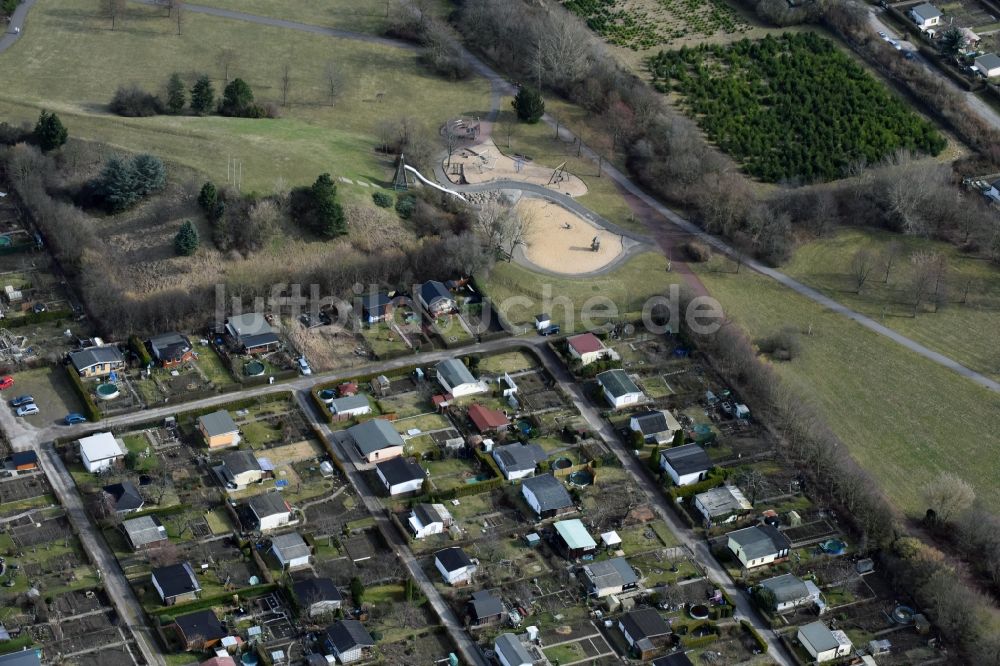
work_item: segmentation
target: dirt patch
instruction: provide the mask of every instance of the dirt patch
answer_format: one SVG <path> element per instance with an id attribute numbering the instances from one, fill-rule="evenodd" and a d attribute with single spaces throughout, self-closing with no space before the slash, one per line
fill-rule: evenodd
<path id="1" fill-rule="evenodd" d="M 522 199 L 517 205 L 519 212 L 528 216 L 532 220 L 524 251 L 525 258 L 530 262 L 544 269 L 563 274 L 577 274 L 595 271 L 609 265 L 624 252 L 622 237 L 593 225 L 556 203 L 539 199 Z M 596 238 L 599 243 L 599 249 L 593 251 L 592 244 Z"/>
<path id="2" fill-rule="evenodd" d="M 586 185 L 579 177 L 564 171 L 557 172 L 556 167 L 560 165 L 541 166 L 524 157 L 510 157 L 501 152 L 490 139 L 479 144 L 457 150 L 442 166 L 449 179 L 455 183 L 475 184 L 503 180 L 519 181 L 547 187 L 570 196 L 578 197 L 587 193 L 588 189 Z"/>

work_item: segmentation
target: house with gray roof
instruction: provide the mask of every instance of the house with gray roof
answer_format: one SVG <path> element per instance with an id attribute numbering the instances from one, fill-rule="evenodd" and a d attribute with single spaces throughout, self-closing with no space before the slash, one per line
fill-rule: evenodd
<path id="1" fill-rule="evenodd" d="M 339 419 L 345 419 L 372 413 L 371 406 L 366 395 L 357 394 L 333 399 L 328 405 L 331 413 Z"/>
<path id="2" fill-rule="evenodd" d="M 549 518 L 573 510 L 574 506 L 571 496 L 563 484 L 551 474 L 544 474 L 524 479 L 521 487 L 522 495 L 539 519 Z"/>
<path id="3" fill-rule="evenodd" d="M 612 559 L 589 563 L 583 566 L 582 575 L 589 594 L 599 598 L 611 595 L 615 595 L 639 589 L 639 579 L 631 565 L 622 557 L 616 557 Z"/>
<path id="4" fill-rule="evenodd" d="M 238 450 L 225 452 L 219 457 L 219 463 L 213 469 L 226 489 L 231 491 L 244 489 L 250 484 L 260 482 L 265 475 L 260 462 L 251 450 Z"/>
<path id="5" fill-rule="evenodd" d="M 280 345 L 280 339 L 263 314 L 259 313 L 247 313 L 240 315 L 234 315 L 226 320 L 224 329 L 230 343 L 234 348 L 243 353 L 261 353 L 277 349 Z"/>
<path id="6" fill-rule="evenodd" d="M 675 485 L 681 486 L 693 484 L 705 479 L 708 471 L 713 465 L 705 450 L 700 446 L 693 443 L 663 450 L 660 454 L 660 466 L 670 477 Z"/>
<path id="7" fill-rule="evenodd" d="M 649 659 L 656 650 L 666 645 L 670 634 L 670 628 L 657 611 L 650 607 L 641 607 L 626 613 L 619 617 L 618 626 L 631 649 L 643 660 Z"/>
<path id="8" fill-rule="evenodd" d="M 408 520 L 408 524 L 416 539 L 421 539 L 434 534 L 439 534 L 451 527 L 454 518 L 443 504 L 436 504 L 420 503 L 413 508 Z"/>
<path id="9" fill-rule="evenodd" d="M 191 343 L 187 337 L 176 332 L 170 332 L 157 335 L 149 339 L 148 344 L 152 357 L 163 367 L 168 368 L 180 365 L 193 359 L 194 353 Z"/>
<path id="10" fill-rule="evenodd" d="M 248 498 L 246 506 L 252 515 L 255 528 L 261 531 L 266 531 L 276 529 L 291 522 L 292 516 L 290 508 L 279 492 L 268 492 Z"/>
<path id="11" fill-rule="evenodd" d="M 197 427 L 208 447 L 212 449 L 237 446 L 240 441 L 240 437 L 238 427 L 227 410 L 221 409 L 214 412 L 200 416 L 197 420 Z"/>
<path id="12" fill-rule="evenodd" d="M 104 346 L 92 347 L 68 353 L 69 360 L 81 378 L 105 377 L 116 371 L 120 371 L 126 367 L 124 357 L 115 345 L 106 345 Z"/>
<path id="13" fill-rule="evenodd" d="M 800 627 L 797 633 L 797 639 L 802 646 L 817 663 L 828 661 L 849 655 L 853 648 L 851 641 L 842 630 L 832 631 L 822 622 L 817 621 Z"/>
<path id="14" fill-rule="evenodd" d="M 418 295 L 419 301 L 431 317 L 436 317 L 453 311 L 456 307 L 456 303 L 447 287 L 439 281 L 431 280 L 421 285 Z"/>
<path id="15" fill-rule="evenodd" d="M 534 662 L 533 658 L 517 636 L 510 633 L 505 633 L 496 637 L 494 644 L 494 651 L 498 660 L 502 666 L 533 666 Z"/>
<path id="16" fill-rule="evenodd" d="M 644 401 L 646 397 L 624 370 L 614 369 L 597 374 L 596 379 L 601 388 L 606 399 L 611 406 L 618 409 Z"/>
<path id="17" fill-rule="evenodd" d="M 787 536 L 771 525 L 765 524 L 760 524 L 732 532 L 727 535 L 728 547 L 743 565 L 747 569 L 768 565 L 788 557 L 791 544 Z"/>
<path id="18" fill-rule="evenodd" d="M 723 485 L 695 495 L 694 500 L 694 507 L 702 515 L 706 526 L 723 524 L 733 522 L 748 514 L 752 510 L 752 506 L 739 488 L 729 485 Z"/>
<path id="19" fill-rule="evenodd" d="M 302 537 L 295 532 L 275 536 L 271 541 L 271 550 L 283 570 L 292 570 L 308 566 L 311 554 L 311 549 Z"/>
<path id="20" fill-rule="evenodd" d="M 485 383 L 477 380 L 463 362 L 457 359 L 447 359 L 440 362 L 435 366 L 438 381 L 446 393 L 450 394 L 455 398 L 487 392 L 488 388 Z"/>
<path id="21" fill-rule="evenodd" d="M 645 441 L 664 445 L 672 442 L 676 433 L 682 429 L 680 424 L 674 416 L 668 410 L 648 410 L 631 415 L 629 422 L 629 428 L 634 432 L 640 433 Z"/>
<path id="22" fill-rule="evenodd" d="M 912 7 L 909 12 L 910 17 L 922 31 L 941 24 L 942 18 L 942 12 L 932 4 L 925 2 Z"/>
<path id="23" fill-rule="evenodd" d="M 340 663 L 345 664 L 360 660 L 366 656 L 375 645 L 374 639 L 361 623 L 352 619 L 343 619 L 329 626 L 326 632 L 325 646 Z"/>
<path id="24" fill-rule="evenodd" d="M 823 604 L 820 591 L 813 581 L 804 581 L 790 573 L 762 581 L 759 585 L 773 593 L 775 600 L 775 607 L 767 610 L 782 612 L 801 606 L 806 606 L 816 604 L 822 608 Z"/>
<path id="25" fill-rule="evenodd" d="M 293 596 L 300 609 L 306 611 L 310 617 L 314 617 L 335 611 L 342 606 L 343 597 L 331 578 L 321 577 L 319 578 L 306 578 L 292 583 L 292 590 Z"/>
<path id="26" fill-rule="evenodd" d="M 121 525 L 127 539 L 132 547 L 136 551 L 161 545 L 168 541 L 167 531 L 155 515 L 146 515 L 123 521 Z"/>
<path id="27" fill-rule="evenodd" d="M 493 448 L 492 456 L 500 470 L 507 480 L 515 480 L 534 475 L 537 465 L 548 457 L 542 448 L 536 444 L 528 444 L 514 443 Z"/>
<path id="28" fill-rule="evenodd" d="M 404 446 L 403 439 L 388 420 L 376 418 L 348 428 L 347 432 L 352 439 L 359 454 L 369 463 L 386 460 L 402 455 Z"/>
<path id="29" fill-rule="evenodd" d="M 473 593 L 467 605 L 469 619 L 472 626 L 481 626 L 494 623 L 500 621 L 505 611 L 502 600 L 487 590 L 480 590 Z"/>

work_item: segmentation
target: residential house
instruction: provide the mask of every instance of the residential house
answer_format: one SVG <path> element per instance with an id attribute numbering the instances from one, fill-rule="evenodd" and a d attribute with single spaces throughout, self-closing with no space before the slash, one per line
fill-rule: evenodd
<path id="1" fill-rule="evenodd" d="M 540 445 L 515 443 L 494 448 L 492 455 L 499 469 L 507 480 L 516 480 L 534 475 L 537 465 L 546 459 L 547 455 Z"/>
<path id="2" fill-rule="evenodd" d="M 534 659 L 516 635 L 508 633 L 504 633 L 496 637 L 494 644 L 494 652 L 501 666 L 533 666 Z"/>
<path id="3" fill-rule="evenodd" d="M 557 521 L 553 526 L 556 533 L 556 546 L 569 560 L 593 554 L 598 546 L 583 524 L 579 519 Z"/>
<path id="4" fill-rule="evenodd" d="M 188 562 L 152 569 L 151 582 L 158 593 L 164 605 L 172 605 L 189 601 L 195 600 L 201 589 L 191 566 Z"/>
<path id="5" fill-rule="evenodd" d="M 104 486 L 102 490 L 106 506 L 120 516 L 138 511 L 144 506 L 144 500 L 135 484 L 128 480 L 118 483 Z"/>
<path id="6" fill-rule="evenodd" d="M 620 409 L 629 405 L 636 404 L 645 399 L 644 395 L 624 370 L 614 369 L 597 374 L 595 378 L 601 387 L 604 395 L 609 404 L 616 409 Z"/>
<path id="7" fill-rule="evenodd" d="M 629 427 L 633 432 L 641 433 L 645 442 L 654 442 L 660 445 L 672 443 L 676 433 L 682 429 L 680 424 L 669 410 L 647 410 L 630 416 Z"/>
<path id="8" fill-rule="evenodd" d="M 224 329 L 231 346 L 243 353 L 249 354 L 266 352 L 276 350 L 281 344 L 280 339 L 263 314 L 257 313 L 248 313 L 231 317 L 226 320 Z"/>
<path id="9" fill-rule="evenodd" d="M 909 15 L 914 22 L 922 31 L 941 24 L 942 18 L 942 13 L 933 5 L 929 3 L 922 3 L 910 8 Z"/>
<path id="10" fill-rule="evenodd" d="M 482 626 L 495 623 L 500 621 L 504 613 L 504 607 L 501 599 L 497 597 L 490 592 L 485 590 L 481 590 L 473 593 L 467 605 L 470 624 L 474 626 Z"/>
<path id="11" fill-rule="evenodd" d="M 251 484 L 260 482 L 264 477 L 264 471 L 261 464 L 252 451 L 242 450 L 224 452 L 220 457 L 220 464 L 213 468 L 227 490 L 242 490 Z"/>
<path id="12" fill-rule="evenodd" d="M 460 398 L 465 396 L 488 392 L 485 382 L 477 381 L 468 368 L 459 359 L 447 359 L 436 364 L 437 378 L 439 383 L 446 393 L 450 393 L 455 398 Z"/>
<path id="13" fill-rule="evenodd" d="M 227 410 L 221 409 L 215 412 L 199 416 L 197 420 L 197 426 L 207 446 L 211 449 L 237 446 L 240 441 L 240 434 L 237 426 Z"/>
<path id="14" fill-rule="evenodd" d="M 472 578 L 478 567 L 476 563 L 470 559 L 463 549 L 458 547 L 449 547 L 435 553 L 435 564 L 446 583 L 455 586 L 465 585 L 471 583 Z"/>
<path id="15" fill-rule="evenodd" d="M 562 483 L 551 474 L 545 474 L 528 478 L 523 481 L 521 486 L 522 496 L 540 519 L 549 518 L 572 510 L 574 506 L 571 496 Z"/>
<path id="16" fill-rule="evenodd" d="M 173 627 L 181 643 L 186 651 L 199 650 L 206 650 L 217 644 L 221 639 L 227 635 L 215 613 L 211 608 L 179 616 L 174 619 Z"/>
<path id="17" fill-rule="evenodd" d="M 374 324 L 384 321 L 389 318 L 392 312 L 392 301 L 387 294 L 381 293 L 375 294 L 365 294 L 360 297 L 360 302 L 361 318 L 364 323 L 369 324 Z"/>
<path id="18" fill-rule="evenodd" d="M 639 579 L 631 565 L 622 557 L 616 557 L 611 559 L 587 564 L 582 568 L 582 573 L 589 595 L 601 598 L 611 595 L 616 595 L 638 589 L 639 585 Z"/>
<path id="19" fill-rule="evenodd" d="M 622 594 L 639 588 L 639 578 L 632 567 L 624 557 L 614 557 L 609 560 L 604 560 L 583 565 L 583 578 L 587 589 L 587 593 L 600 599 L 614 594 Z"/>
<path id="20" fill-rule="evenodd" d="M 362 395 L 351 395 L 337 398 L 331 401 L 328 405 L 331 413 L 339 419 L 345 419 L 372 413 L 371 406 L 366 396 Z"/>
<path id="21" fill-rule="evenodd" d="M 652 666 L 694 666 L 693 662 L 692 662 L 685 652 L 677 652 L 672 654 L 657 658 L 652 661 Z"/>
<path id="22" fill-rule="evenodd" d="M 696 444 L 688 444 L 664 450 L 660 455 L 660 466 L 670 477 L 675 485 L 681 486 L 693 484 L 705 479 L 708 471 L 713 465 L 704 449 Z"/>
<path id="23" fill-rule="evenodd" d="M 152 356 L 163 368 L 171 368 L 190 361 L 194 359 L 194 350 L 188 338 L 176 332 L 170 332 L 155 336 L 149 339 L 148 344 Z"/>
<path id="24" fill-rule="evenodd" d="M 419 290 L 419 302 L 424 307 L 431 317 L 437 317 L 441 315 L 449 313 L 455 310 L 457 306 L 448 289 L 443 283 L 432 280 L 423 284 Z"/>
<path id="25" fill-rule="evenodd" d="M 472 404 L 468 410 L 468 417 L 477 430 L 483 434 L 501 431 L 507 428 L 510 424 L 510 420 L 504 412 L 486 407 L 479 404 Z"/>
<path id="26" fill-rule="evenodd" d="M 311 548 L 299 534 L 295 532 L 274 536 L 271 540 L 271 550 L 283 570 L 293 570 L 308 566 L 310 562 Z"/>
<path id="27" fill-rule="evenodd" d="M 69 359 L 81 378 L 106 377 L 113 373 L 125 369 L 125 358 L 115 345 L 108 345 L 88 348 L 68 353 Z"/>
<path id="28" fill-rule="evenodd" d="M 421 539 L 431 535 L 442 533 L 452 525 L 453 517 L 443 504 L 432 504 L 422 503 L 415 506 L 410 515 L 408 521 L 409 526 L 414 535 L 414 538 Z"/>
<path id="29" fill-rule="evenodd" d="M 654 608 L 642 607 L 626 613 L 620 616 L 618 626 L 631 649 L 643 660 L 649 659 L 655 651 L 665 646 L 669 640 L 670 630 L 668 625 Z"/>
<path id="30" fill-rule="evenodd" d="M 820 620 L 800 627 L 797 633 L 797 638 L 802 646 L 817 663 L 828 661 L 849 655 L 853 649 L 852 643 L 843 631 L 838 630 L 832 631 Z"/>
<path id="31" fill-rule="evenodd" d="M 375 645 L 375 641 L 361 623 L 352 619 L 343 619 L 329 626 L 326 631 L 325 645 L 332 655 L 342 664 L 351 663 L 365 658 Z"/>
<path id="32" fill-rule="evenodd" d="M 291 522 L 292 516 L 290 507 L 280 494 L 276 492 L 269 492 L 249 498 L 246 504 L 253 516 L 257 529 L 262 532 L 276 529 Z"/>
<path id="33" fill-rule="evenodd" d="M 534 318 L 536 330 L 540 332 L 548 328 L 551 324 L 551 316 L 547 313 L 542 313 L 534 316 L 536 317 Z"/>
<path id="34" fill-rule="evenodd" d="M 745 568 L 749 569 L 770 564 L 787 558 L 790 548 L 789 538 L 770 524 L 760 524 L 732 532 L 727 535 L 729 548 L 739 560 Z"/>
<path id="35" fill-rule="evenodd" d="M 13 452 L 11 456 L 11 463 L 15 470 L 19 472 L 33 471 L 39 469 L 37 452 L 30 450 L 24 451 Z"/>
<path id="36" fill-rule="evenodd" d="M 617 360 L 618 356 L 614 351 L 606 347 L 602 341 L 592 333 L 588 332 L 567 338 L 568 351 L 571 357 L 579 361 L 582 366 L 586 366 L 590 364 L 606 358 Z"/>
<path id="37" fill-rule="evenodd" d="M 88 436 L 78 440 L 79 448 L 82 463 L 87 472 L 98 473 L 110 469 L 124 459 L 125 453 L 124 447 L 109 431 Z"/>
<path id="38" fill-rule="evenodd" d="M 342 606 L 343 600 L 342 595 L 332 580 L 325 578 L 309 578 L 297 581 L 292 584 L 292 590 L 293 596 L 301 611 L 310 617 L 315 617 L 334 612 Z"/>
<path id="39" fill-rule="evenodd" d="M 695 495 L 694 500 L 694 506 L 703 516 L 706 527 L 733 522 L 748 514 L 752 509 L 752 505 L 737 487 L 729 485 L 724 485 Z"/>
<path id="40" fill-rule="evenodd" d="M 122 525 L 125 535 L 133 550 L 138 551 L 162 545 L 168 541 L 167 531 L 155 515 L 147 515 L 123 521 Z"/>
<path id="41" fill-rule="evenodd" d="M 408 458 L 397 457 L 387 461 L 376 463 L 375 468 L 377 474 L 391 497 L 420 490 L 427 475 L 422 467 Z"/>
<path id="42" fill-rule="evenodd" d="M 402 455 L 404 446 L 402 438 L 389 422 L 383 419 L 373 419 L 351 427 L 346 430 L 353 440 L 356 448 L 360 455 L 369 463 L 392 458 Z"/>
<path id="43" fill-rule="evenodd" d="M 975 58 L 974 65 L 978 73 L 985 78 L 989 78 L 1000 77 L 1000 56 L 994 53 L 988 53 Z"/>
<path id="44" fill-rule="evenodd" d="M 800 606 L 817 605 L 823 606 L 820 591 L 813 581 L 804 581 L 789 573 L 762 581 L 759 585 L 773 593 L 775 600 L 775 607 L 769 610 L 776 611 L 780 613 Z"/>

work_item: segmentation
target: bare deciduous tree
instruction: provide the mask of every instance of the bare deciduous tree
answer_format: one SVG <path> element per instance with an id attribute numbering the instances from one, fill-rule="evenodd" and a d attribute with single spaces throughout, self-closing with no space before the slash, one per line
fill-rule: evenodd
<path id="1" fill-rule="evenodd" d="M 880 256 L 883 269 L 884 269 L 883 282 L 887 284 L 889 280 L 891 271 L 902 253 L 902 246 L 898 241 L 894 240 L 888 243 L 882 251 Z"/>
<path id="2" fill-rule="evenodd" d="M 227 47 L 222 49 L 217 56 L 217 62 L 223 72 L 224 85 L 228 85 L 230 81 L 230 71 L 235 68 L 238 62 L 238 56 L 235 50 Z"/>
<path id="3" fill-rule="evenodd" d="M 127 0 L 104 0 L 104 4 L 106 9 L 107 15 L 111 18 L 112 24 L 112 32 L 116 29 L 118 21 L 123 20 L 126 10 Z"/>
<path id="4" fill-rule="evenodd" d="M 280 82 L 282 97 L 282 106 L 287 106 L 288 95 L 290 90 L 292 81 L 290 64 L 286 63 L 283 67 Z"/>
<path id="5" fill-rule="evenodd" d="M 934 511 L 938 522 L 947 523 L 972 506 L 975 500 L 975 491 L 970 484 L 957 475 L 951 472 L 943 472 L 924 490 L 924 497 L 929 509 Z"/>
<path id="6" fill-rule="evenodd" d="M 324 83 L 326 88 L 330 106 L 334 106 L 337 98 L 342 94 L 344 86 L 344 77 L 341 69 L 336 62 L 331 60 L 326 65 L 324 71 Z"/>
<path id="7" fill-rule="evenodd" d="M 866 248 L 861 248 L 854 253 L 851 260 L 850 271 L 856 293 L 860 294 L 864 286 L 873 272 L 875 271 L 877 264 L 876 255 Z"/>

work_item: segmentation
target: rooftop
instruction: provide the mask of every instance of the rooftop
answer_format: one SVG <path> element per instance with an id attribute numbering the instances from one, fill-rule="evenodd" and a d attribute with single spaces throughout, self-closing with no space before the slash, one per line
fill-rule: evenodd
<path id="1" fill-rule="evenodd" d="M 560 537 L 571 550 L 596 548 L 596 543 L 590 535 L 580 519 L 572 519 L 555 522 L 554 527 Z"/>
<path id="2" fill-rule="evenodd" d="M 597 374 L 596 379 L 607 392 L 616 398 L 633 393 L 642 393 L 624 370 L 614 369 Z"/>
<path id="3" fill-rule="evenodd" d="M 922 3 L 912 8 L 912 11 L 918 14 L 922 17 L 926 19 L 942 16 L 942 12 L 933 5 L 929 3 Z"/>
<path id="4" fill-rule="evenodd" d="M 289 507 L 281 495 L 276 492 L 269 492 L 258 495 L 252 497 L 247 500 L 247 505 L 259 519 L 274 515 L 285 513 L 289 513 Z"/>
<path id="5" fill-rule="evenodd" d="M 212 609 L 207 609 L 183 615 L 177 616 L 174 621 L 187 640 L 199 639 L 203 641 L 210 641 L 219 639 L 226 635 L 219 620 Z"/>
<path id="6" fill-rule="evenodd" d="M 115 511 L 133 511 L 137 510 L 143 506 L 144 501 L 136 485 L 127 479 L 119 483 L 109 485 L 103 487 L 103 491 L 113 498 Z"/>
<path id="7" fill-rule="evenodd" d="M 649 606 L 633 610 L 618 618 L 634 642 L 644 638 L 651 638 L 669 633 L 669 627 L 657 611 Z"/>
<path id="8" fill-rule="evenodd" d="M 422 503 L 413 508 L 413 513 L 424 527 L 437 522 L 451 521 L 451 514 L 447 510 L 443 504 L 434 504 Z"/>
<path id="9" fill-rule="evenodd" d="M 496 637 L 494 644 L 494 649 L 498 654 L 502 654 L 506 662 L 513 665 L 518 666 L 522 664 L 532 664 L 534 660 L 519 640 L 514 634 L 505 633 Z"/>
<path id="10" fill-rule="evenodd" d="M 166 530 L 155 516 L 148 515 L 124 521 L 122 525 L 130 541 L 135 547 L 139 547 L 162 540 L 167 538 Z"/>
<path id="11" fill-rule="evenodd" d="M 839 646 L 839 641 L 825 624 L 821 621 L 817 621 L 800 627 L 798 634 L 803 638 L 813 647 L 814 651 L 818 653 L 835 649 Z"/>
<path id="12" fill-rule="evenodd" d="M 439 377 L 445 381 L 447 385 L 453 388 L 460 385 L 471 383 L 475 383 L 476 381 L 470 370 L 460 361 L 456 359 L 447 359 L 440 362 L 435 366 Z"/>
<path id="13" fill-rule="evenodd" d="M 774 593 L 775 598 L 778 603 L 784 603 L 803 599 L 809 597 L 809 590 L 803 581 L 791 573 L 789 573 L 762 581 L 760 585 Z"/>
<path id="14" fill-rule="evenodd" d="M 230 473 L 234 475 L 241 474 L 250 471 L 257 471 L 261 470 L 261 466 L 258 460 L 252 451 L 243 450 L 225 452 L 220 458 L 221 462 Z"/>
<path id="15" fill-rule="evenodd" d="M 156 568 L 152 570 L 152 576 L 156 581 L 163 593 L 164 597 L 172 597 L 200 590 L 200 586 L 189 563 L 184 562 L 179 564 Z"/>
<path id="16" fill-rule="evenodd" d="M 68 353 L 70 360 L 74 366 L 79 372 L 95 365 L 109 363 L 120 363 L 124 361 L 122 353 L 113 345 L 106 345 L 108 346 L 94 347 Z"/>
<path id="17" fill-rule="evenodd" d="M 504 610 L 503 604 L 501 600 L 490 592 L 485 590 L 480 590 L 473 593 L 469 603 L 472 609 L 473 615 L 477 618 L 486 618 L 502 614 Z"/>
<path id="18" fill-rule="evenodd" d="M 593 583 L 596 588 L 627 586 L 638 582 L 638 578 L 630 564 L 623 557 L 616 557 L 611 559 L 592 563 L 583 567 L 585 574 Z"/>
<path id="19" fill-rule="evenodd" d="M 736 486 L 724 485 L 696 495 L 696 499 L 707 512 L 710 517 L 722 516 L 734 512 L 751 510 L 752 506 L 740 490 Z"/>
<path id="20" fill-rule="evenodd" d="M 465 567 L 472 565 L 472 561 L 461 547 L 451 547 L 439 551 L 435 554 L 435 558 L 447 571 L 451 572 L 458 571 Z"/>
<path id="21" fill-rule="evenodd" d="M 366 456 L 376 451 L 395 446 L 404 446 L 402 438 L 389 422 L 383 419 L 373 419 L 351 427 L 347 431 L 354 440 L 359 451 Z"/>
<path id="22" fill-rule="evenodd" d="M 377 463 L 376 468 L 380 474 L 390 486 L 426 478 L 426 473 L 420 465 L 415 463 L 408 458 L 400 457 L 396 457 L 384 462 Z"/>
<path id="23" fill-rule="evenodd" d="M 218 411 L 200 416 L 198 422 L 203 431 L 210 437 L 237 432 L 238 428 L 227 410 L 219 410 Z"/>
<path id="24" fill-rule="evenodd" d="M 680 475 L 705 471 L 712 467 L 712 462 L 703 448 L 696 444 L 688 444 L 664 450 L 661 454 L 662 458 L 668 463 L 670 467 Z"/>
<path id="25" fill-rule="evenodd" d="M 325 601 L 342 601 L 343 597 L 339 590 L 330 578 L 322 577 L 324 578 L 309 578 L 297 581 L 292 584 L 292 590 L 295 597 L 301 603 L 309 605 Z"/>
<path id="26" fill-rule="evenodd" d="M 555 510 L 572 506 L 572 499 L 569 493 L 560 481 L 550 474 L 544 474 L 525 479 L 522 483 L 522 490 L 527 489 L 535 496 L 541 511 Z"/>
<path id="27" fill-rule="evenodd" d="M 310 555 L 310 548 L 299 534 L 294 532 L 273 537 L 271 543 L 272 549 L 279 553 L 284 560 L 292 560 Z"/>
<path id="28" fill-rule="evenodd" d="M 329 640 L 339 652 L 346 652 L 359 647 L 371 647 L 376 644 L 370 634 L 360 622 L 350 619 L 345 619 L 330 625 L 327 629 L 327 635 Z"/>
<path id="29" fill-rule="evenodd" d="M 367 397 L 363 395 L 350 395 L 334 399 L 330 404 L 330 410 L 335 413 L 355 410 L 370 407 Z"/>
<path id="30" fill-rule="evenodd" d="M 493 452 L 494 458 L 509 472 L 534 470 L 538 463 L 545 460 L 547 456 L 541 446 L 534 444 L 525 444 L 515 443 L 496 447 Z"/>
<path id="31" fill-rule="evenodd" d="M 444 299 L 451 299 L 451 295 L 446 286 L 442 282 L 431 280 L 423 284 L 420 289 L 421 298 L 429 307 L 437 301 Z"/>
<path id="32" fill-rule="evenodd" d="M 729 533 L 728 537 L 739 545 L 745 554 L 745 559 L 752 560 L 762 558 L 775 553 L 780 550 L 790 548 L 789 538 L 770 525 L 762 524 L 738 530 Z"/>
<path id="33" fill-rule="evenodd" d="M 274 331 L 262 313 L 247 313 L 230 317 L 226 322 L 228 328 L 238 337 L 250 336 L 273 333 Z"/>
<path id="34" fill-rule="evenodd" d="M 469 418 L 480 432 L 494 430 L 505 427 L 510 423 L 509 418 L 503 412 L 483 406 L 477 403 L 469 407 L 468 412 Z"/>
<path id="35" fill-rule="evenodd" d="M 124 451 L 115 438 L 109 431 L 88 436 L 79 440 L 80 451 L 92 462 L 116 458 L 124 455 Z"/>
<path id="36" fill-rule="evenodd" d="M 634 414 L 631 418 L 635 420 L 640 432 L 644 435 L 654 435 L 662 432 L 679 430 L 681 428 L 680 424 L 670 412 L 663 410 L 650 410 Z"/>
<path id="37" fill-rule="evenodd" d="M 975 61 L 976 66 L 985 70 L 989 70 L 997 68 L 1000 68 L 1000 56 L 994 53 L 988 53 L 976 58 Z"/>
<path id="38" fill-rule="evenodd" d="M 597 352 L 605 349 L 603 342 L 593 333 L 588 332 L 567 338 L 568 346 L 581 355 L 587 353 Z"/>

